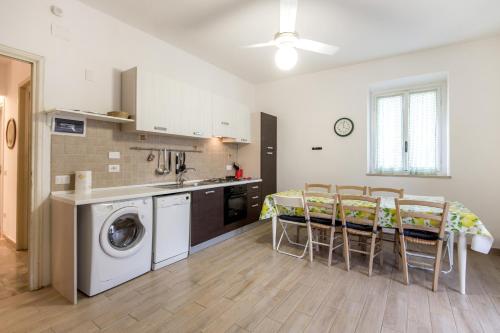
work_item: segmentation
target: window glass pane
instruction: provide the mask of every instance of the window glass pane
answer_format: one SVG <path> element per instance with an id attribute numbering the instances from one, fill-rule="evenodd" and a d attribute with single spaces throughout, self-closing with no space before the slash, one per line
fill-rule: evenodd
<path id="1" fill-rule="evenodd" d="M 408 126 L 408 168 L 410 173 L 423 174 L 431 174 L 436 173 L 439 169 L 438 149 L 439 145 L 437 102 L 437 90 L 423 92 L 411 93 L 409 99 Z"/>
<path id="2" fill-rule="evenodd" d="M 402 149 L 402 145 L 403 131 L 402 127 L 403 113 L 403 95 L 383 97 L 377 98 L 376 130 L 375 165 L 375 171 L 380 172 L 399 172 L 403 170 Z"/>

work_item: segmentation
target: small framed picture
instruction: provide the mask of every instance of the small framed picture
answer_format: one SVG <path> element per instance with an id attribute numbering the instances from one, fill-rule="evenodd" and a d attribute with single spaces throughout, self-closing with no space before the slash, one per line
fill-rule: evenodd
<path id="1" fill-rule="evenodd" d="M 62 117 L 54 116 L 52 120 L 52 133 L 58 135 L 82 136 L 82 137 L 86 135 L 86 119 L 82 118 Z"/>

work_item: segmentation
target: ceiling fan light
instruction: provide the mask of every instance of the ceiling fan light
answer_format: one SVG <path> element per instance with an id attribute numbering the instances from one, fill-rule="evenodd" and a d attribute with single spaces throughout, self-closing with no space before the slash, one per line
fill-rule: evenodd
<path id="1" fill-rule="evenodd" d="M 275 63 L 278 68 L 282 70 L 286 71 L 290 70 L 295 67 L 298 57 L 296 49 L 293 47 L 282 47 L 277 50 L 277 51 L 275 55 Z"/>

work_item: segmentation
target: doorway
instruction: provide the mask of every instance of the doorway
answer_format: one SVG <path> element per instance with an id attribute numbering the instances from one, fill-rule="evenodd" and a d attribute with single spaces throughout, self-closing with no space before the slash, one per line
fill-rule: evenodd
<path id="1" fill-rule="evenodd" d="M 31 198 L 31 170 L 32 94 L 32 64 L 27 62 L 0 55 L 0 94 L 2 100 L 0 112 L 0 205 L 0 300 L 29 290 L 29 257 L 28 250 Z"/>

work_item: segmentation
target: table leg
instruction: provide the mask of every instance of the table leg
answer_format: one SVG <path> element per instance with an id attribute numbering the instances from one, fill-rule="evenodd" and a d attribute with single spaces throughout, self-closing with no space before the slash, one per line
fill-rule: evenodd
<path id="1" fill-rule="evenodd" d="M 467 254 L 467 244 L 466 237 L 465 233 L 461 232 L 459 233 L 458 244 L 458 265 L 459 271 L 460 289 L 460 293 L 465 295 L 466 291 L 466 276 Z"/>
<path id="2" fill-rule="evenodd" d="M 277 218 L 278 217 L 274 216 L 272 218 L 272 236 L 273 250 L 276 250 L 276 241 L 277 223 Z"/>

